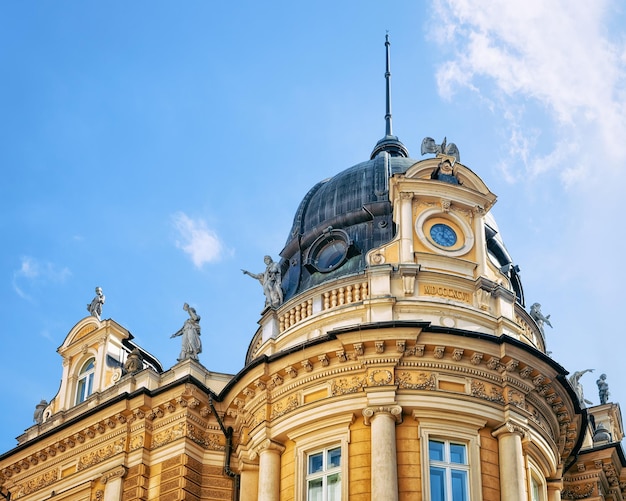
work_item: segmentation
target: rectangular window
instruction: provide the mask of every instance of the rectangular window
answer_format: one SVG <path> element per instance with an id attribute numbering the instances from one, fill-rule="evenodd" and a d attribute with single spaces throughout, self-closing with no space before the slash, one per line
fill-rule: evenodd
<path id="1" fill-rule="evenodd" d="M 469 501 L 469 469 L 467 449 L 467 444 L 452 442 L 447 440 L 429 439 L 428 443 L 429 465 L 430 495 L 431 501 Z"/>
<path id="2" fill-rule="evenodd" d="M 307 501 L 341 501 L 341 447 L 337 447 L 327 448 L 307 455 Z"/>

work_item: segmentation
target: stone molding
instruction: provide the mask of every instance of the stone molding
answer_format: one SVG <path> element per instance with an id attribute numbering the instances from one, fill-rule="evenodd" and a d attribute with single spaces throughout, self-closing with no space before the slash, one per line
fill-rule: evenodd
<path id="1" fill-rule="evenodd" d="M 100 477 L 100 483 L 105 484 L 110 480 L 116 478 L 121 478 L 125 476 L 127 472 L 127 467 L 121 465 L 105 473 Z"/>
<path id="2" fill-rule="evenodd" d="M 513 420 L 507 420 L 502 424 L 494 429 L 492 436 L 499 439 L 500 436 L 510 434 L 517 434 L 523 439 L 528 436 L 529 432 L 528 428 L 521 424 Z"/>

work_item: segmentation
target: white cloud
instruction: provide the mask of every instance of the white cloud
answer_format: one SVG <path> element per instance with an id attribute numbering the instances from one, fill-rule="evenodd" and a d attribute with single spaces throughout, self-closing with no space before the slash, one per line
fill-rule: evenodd
<path id="1" fill-rule="evenodd" d="M 204 220 L 200 219 L 193 219 L 182 212 L 178 212 L 172 216 L 173 223 L 179 235 L 180 240 L 176 240 L 176 246 L 190 256 L 195 266 L 201 268 L 204 264 L 219 261 L 224 250 L 223 245 L 216 233 L 208 228 Z"/>
<path id="2" fill-rule="evenodd" d="M 35 284 L 40 285 L 51 282 L 56 283 L 62 283 L 71 275 L 71 271 L 66 267 L 60 267 L 51 262 L 41 261 L 30 256 L 23 256 L 21 259 L 21 265 L 18 270 L 14 271 L 12 284 L 15 291 L 18 295 L 24 299 L 31 300 L 31 296 L 25 290 Z"/>
<path id="3" fill-rule="evenodd" d="M 485 99 L 494 100 L 500 108 L 499 112 L 509 123 L 509 136 L 515 146 L 508 153 L 509 159 L 502 165 L 508 165 L 507 179 L 513 181 L 511 162 L 521 164 L 530 177 L 562 167 L 566 161 L 576 161 L 575 166 L 560 170 L 561 179 L 567 185 L 580 182 L 597 165 L 600 154 L 608 165 L 622 167 L 626 161 L 626 63 L 626 44 L 621 34 L 612 35 L 609 26 L 621 4 L 610 0 L 557 0 L 549 2 L 542 0 L 511 1 L 507 0 L 436 0 L 435 13 L 439 28 L 434 38 L 454 54 L 438 68 L 437 77 L 439 92 L 445 99 L 452 99 L 459 90 L 466 89 Z M 533 155 L 533 145 L 538 136 L 536 130 L 525 130 L 516 112 L 528 101 L 540 107 L 552 121 L 551 140 L 543 139 L 543 149 L 554 149 Z"/>

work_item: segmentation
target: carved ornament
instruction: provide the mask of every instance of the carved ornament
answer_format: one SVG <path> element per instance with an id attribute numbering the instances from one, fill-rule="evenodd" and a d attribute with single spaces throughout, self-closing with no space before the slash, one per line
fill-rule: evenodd
<path id="1" fill-rule="evenodd" d="M 387 385 L 391 383 L 393 379 L 393 376 L 390 370 L 372 370 L 369 375 L 369 381 L 372 386 L 378 386 Z"/>

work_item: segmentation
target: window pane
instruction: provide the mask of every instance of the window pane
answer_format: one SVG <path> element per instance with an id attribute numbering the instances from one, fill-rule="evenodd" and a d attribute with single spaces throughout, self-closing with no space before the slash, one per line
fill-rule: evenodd
<path id="1" fill-rule="evenodd" d="M 430 467 L 430 495 L 431 493 L 430 501 L 445 501 L 445 470 L 442 468 Z"/>
<path id="2" fill-rule="evenodd" d="M 430 460 L 439 461 L 444 461 L 444 443 L 439 441 L 429 440 L 429 456 Z"/>
<path id="3" fill-rule="evenodd" d="M 450 444 L 450 462 L 458 464 L 467 464 L 466 457 L 466 449 L 465 445 L 461 444 Z"/>
<path id="4" fill-rule="evenodd" d="M 327 464 L 327 469 L 338 467 L 341 465 L 341 448 L 337 447 L 328 451 Z"/>
<path id="5" fill-rule="evenodd" d="M 339 473 L 327 476 L 327 481 L 328 501 L 341 501 L 341 477 Z"/>
<path id="6" fill-rule="evenodd" d="M 318 472 L 322 471 L 323 467 L 323 453 L 319 453 L 315 454 L 309 456 L 309 463 L 308 470 L 309 474 Z"/>
<path id="7" fill-rule="evenodd" d="M 77 404 L 83 402 L 85 398 L 85 386 L 86 382 L 85 379 L 82 379 L 78 381 L 77 393 L 76 398 L 76 402 Z"/>
<path id="8" fill-rule="evenodd" d="M 452 482 L 452 501 L 467 501 L 468 498 L 467 493 L 467 471 L 461 471 L 451 470 Z"/>
<path id="9" fill-rule="evenodd" d="M 323 492 L 322 489 L 322 478 L 313 480 L 308 482 L 308 490 L 307 501 L 322 501 Z"/>

